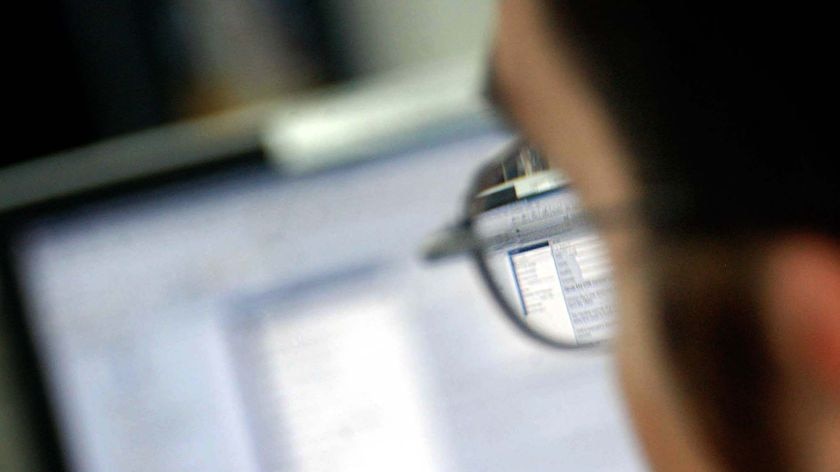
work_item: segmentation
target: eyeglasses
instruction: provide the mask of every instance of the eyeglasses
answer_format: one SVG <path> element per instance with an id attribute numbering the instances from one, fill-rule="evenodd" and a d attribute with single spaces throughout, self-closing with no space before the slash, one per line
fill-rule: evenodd
<path id="1" fill-rule="evenodd" d="M 506 316 L 526 335 L 550 346 L 569 349 L 607 345 L 614 335 L 616 320 L 616 305 L 612 266 L 604 241 L 599 233 L 604 216 L 585 211 L 571 182 L 559 171 L 551 168 L 541 154 L 521 141 L 516 143 L 480 169 L 469 190 L 462 221 L 431 238 L 424 251 L 427 260 L 435 260 L 463 253 L 471 254 L 486 285 Z"/>

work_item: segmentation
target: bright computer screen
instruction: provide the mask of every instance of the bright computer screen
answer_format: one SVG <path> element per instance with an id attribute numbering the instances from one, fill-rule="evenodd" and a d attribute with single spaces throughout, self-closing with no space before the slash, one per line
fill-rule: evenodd
<path id="1" fill-rule="evenodd" d="M 430 266 L 417 257 L 424 236 L 458 217 L 467 181 L 480 163 L 507 144 L 508 137 L 490 134 L 301 178 L 280 179 L 261 169 L 241 170 L 94 204 L 35 222 L 21 235 L 16 250 L 27 310 L 70 468 L 79 471 L 305 471 L 642 470 L 619 401 L 608 355 L 550 352 L 519 336 L 498 313 L 468 257 Z M 508 255 L 522 281 L 545 261 L 545 245 Z M 555 261 L 563 255 L 563 246 L 550 242 Z"/>

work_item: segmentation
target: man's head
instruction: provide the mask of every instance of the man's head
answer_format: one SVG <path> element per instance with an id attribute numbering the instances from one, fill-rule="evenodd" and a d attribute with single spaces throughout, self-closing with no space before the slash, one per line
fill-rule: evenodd
<path id="1" fill-rule="evenodd" d="M 732 7 L 729 3 L 703 2 L 645 6 L 639 2 L 508 0 L 502 2 L 492 64 L 494 94 L 520 132 L 575 181 L 586 205 L 593 209 L 639 206 L 638 224 L 605 235 L 614 259 L 621 306 L 618 348 L 622 382 L 636 426 L 653 466 L 670 470 L 726 467 L 775 470 L 829 467 L 840 462 L 840 204 L 828 154 L 829 95 L 835 83 L 825 19 L 811 10 Z"/>

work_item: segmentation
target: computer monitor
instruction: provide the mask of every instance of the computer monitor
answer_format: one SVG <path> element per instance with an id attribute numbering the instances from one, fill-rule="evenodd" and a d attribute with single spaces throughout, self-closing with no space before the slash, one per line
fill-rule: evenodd
<path id="1" fill-rule="evenodd" d="M 113 192 L 55 197 L 24 210 L 7 211 L 5 245 L 8 291 L 15 296 L 15 313 L 30 340 L 64 466 L 77 471 L 142 470 L 146 472 L 185 470 L 223 471 L 408 470 L 643 470 L 619 402 L 608 354 L 551 352 L 522 337 L 500 316 L 468 257 L 434 265 L 423 263 L 418 253 L 424 236 L 458 217 L 468 181 L 480 164 L 510 142 L 507 133 L 487 129 L 458 137 L 435 140 L 370 161 L 296 177 L 284 177 L 259 160 L 233 158 L 207 172 L 170 174 L 166 180 L 142 180 Z"/>

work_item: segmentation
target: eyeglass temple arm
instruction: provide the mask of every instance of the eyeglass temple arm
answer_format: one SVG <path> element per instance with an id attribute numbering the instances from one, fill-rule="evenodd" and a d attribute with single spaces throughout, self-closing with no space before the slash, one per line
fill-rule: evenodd
<path id="1" fill-rule="evenodd" d="M 486 244 L 489 240 L 483 240 L 478 237 L 473 230 L 469 219 L 465 218 L 459 222 L 435 232 L 424 241 L 421 252 L 424 260 L 431 262 L 437 261 L 462 254 L 472 252 Z M 639 224 L 639 208 L 635 205 L 627 205 L 627 206 L 591 211 L 577 215 L 565 221 L 561 226 L 567 228 L 580 223 L 594 223 L 600 232 L 606 232 L 634 227 Z"/>
<path id="2" fill-rule="evenodd" d="M 480 242 L 471 230 L 468 220 L 465 219 L 457 223 L 439 230 L 427 237 L 422 246 L 421 251 L 423 259 L 430 262 L 434 262 L 462 254 L 471 252 L 480 246 Z"/>

